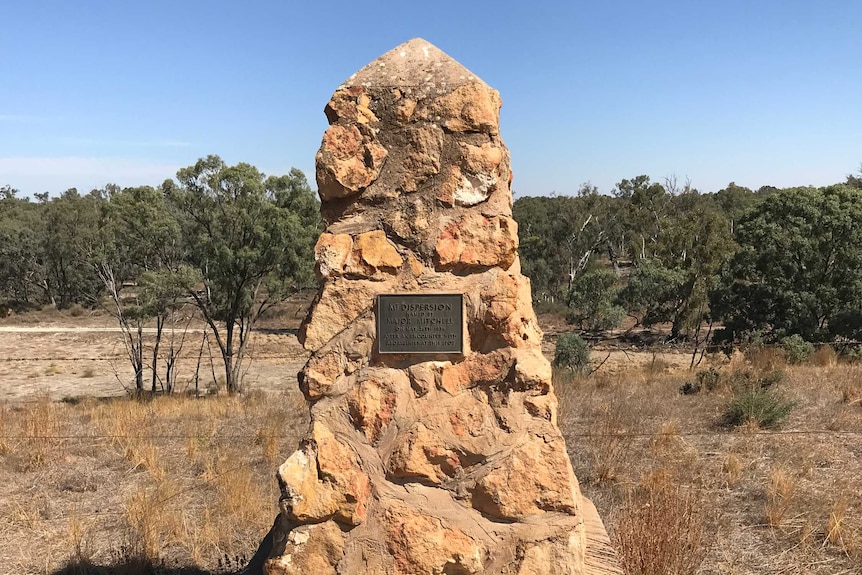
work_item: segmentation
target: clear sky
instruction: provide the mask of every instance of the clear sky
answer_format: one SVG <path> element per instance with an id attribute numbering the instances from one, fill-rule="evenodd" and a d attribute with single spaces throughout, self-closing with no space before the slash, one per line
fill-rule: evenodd
<path id="1" fill-rule="evenodd" d="M 831 184 L 858 170 L 862 157 L 862 5 L 859 0 L 610 0 L 582 2 L 443 0 L 389 2 L 253 0 L 146 0 L 4 0 L 0 7 L 0 185 L 9 184 L 27 194 L 48 191 L 55 195 L 72 186 L 84 191 L 112 182 L 125 185 L 156 184 L 208 153 L 220 154 L 228 163 L 246 161 L 273 175 L 298 167 L 313 181 L 314 155 L 327 124 L 322 110 L 333 90 L 353 72 L 403 41 L 420 36 L 438 46 L 502 93 L 501 133 L 512 153 L 516 195 L 569 194 L 588 180 L 607 193 L 618 180 L 645 173 L 657 181 L 674 174 L 707 193 L 734 181 L 747 187 Z"/>

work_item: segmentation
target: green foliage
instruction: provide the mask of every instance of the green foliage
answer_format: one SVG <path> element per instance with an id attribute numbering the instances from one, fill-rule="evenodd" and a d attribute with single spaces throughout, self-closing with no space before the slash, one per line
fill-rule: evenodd
<path id="1" fill-rule="evenodd" d="M 555 354 L 553 362 L 553 366 L 567 368 L 574 372 L 583 372 L 587 370 L 589 365 L 590 346 L 585 340 L 578 335 L 573 333 L 563 333 L 558 336 L 556 344 Z"/>
<path id="2" fill-rule="evenodd" d="M 837 313 L 829 320 L 829 332 L 832 337 L 848 339 L 849 340 L 862 341 L 862 309 L 847 309 Z"/>
<path id="3" fill-rule="evenodd" d="M 584 183 L 577 196 L 531 197 L 520 198 L 513 204 L 513 215 L 518 223 L 520 245 L 519 249 L 524 273 L 531 278 L 534 300 L 539 301 L 565 301 L 576 277 L 588 268 L 599 252 L 607 250 L 613 254 L 616 240 L 624 234 L 619 218 L 622 214 L 617 207 L 618 201 L 611 197 L 598 194 L 596 188 Z"/>
<path id="4" fill-rule="evenodd" d="M 862 298 L 862 199 L 862 190 L 843 185 L 824 188 L 796 188 L 773 192 L 738 224 L 736 234 L 740 249 L 724 271 L 720 285 L 711 298 L 712 307 L 723 319 L 731 338 L 741 339 L 749 332 L 761 329 L 772 341 L 796 333 L 809 342 L 832 338 L 829 326 L 842 324 L 843 313 L 857 308 Z"/>
<path id="5" fill-rule="evenodd" d="M 783 374 L 779 372 L 773 372 L 760 376 L 756 376 L 748 372 L 736 372 L 732 378 L 732 399 L 725 409 L 724 418 L 725 423 L 730 426 L 737 426 L 752 424 L 764 429 L 770 429 L 778 427 L 783 423 L 796 406 L 796 402 L 787 399 L 778 388 L 778 384 L 783 378 Z"/>
<path id="6" fill-rule="evenodd" d="M 225 363 L 226 384 L 229 391 L 240 391 L 242 363 L 250 332 L 261 313 L 312 281 L 313 244 L 321 229 L 316 200 L 302 173 L 293 169 L 288 176 L 268 178 L 253 166 L 243 163 L 228 167 L 218 156 L 209 156 L 190 167 L 182 169 L 177 174 L 178 183 L 166 181 L 162 189 L 179 218 L 185 249 L 185 259 L 197 272 L 203 288 L 192 293 L 198 307 L 213 331 Z"/>
<path id="7" fill-rule="evenodd" d="M 619 293 L 618 302 L 626 309 L 639 316 L 639 320 L 642 325 L 649 326 L 662 322 L 671 321 L 682 305 L 685 276 L 681 270 L 669 269 L 653 262 L 644 262 L 632 273 L 627 284 Z"/>
<path id="8" fill-rule="evenodd" d="M 580 274 L 573 283 L 568 298 L 570 310 L 569 320 L 579 325 L 581 329 L 596 331 L 611 329 L 619 326 L 625 315 L 625 311 L 622 307 L 615 305 L 617 277 L 612 271 L 604 269 L 597 269 Z"/>
<path id="9" fill-rule="evenodd" d="M 780 342 L 781 347 L 787 361 L 796 364 L 805 362 L 815 350 L 814 345 L 806 341 L 799 334 L 796 334 L 783 338 Z"/>
<path id="10" fill-rule="evenodd" d="M 104 197 L 98 190 L 81 197 L 73 187 L 56 198 L 46 200 L 40 210 L 41 219 L 37 240 L 39 257 L 41 261 L 38 272 L 41 276 L 39 280 L 49 300 L 57 307 L 64 308 L 74 303 L 93 303 L 102 291 L 102 285 L 91 263 L 92 255 L 99 247 L 99 231 L 103 223 L 102 209 Z"/>

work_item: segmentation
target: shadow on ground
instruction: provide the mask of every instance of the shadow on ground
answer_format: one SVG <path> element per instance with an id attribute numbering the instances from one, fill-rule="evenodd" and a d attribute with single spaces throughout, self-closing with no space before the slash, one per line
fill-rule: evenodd
<path id="1" fill-rule="evenodd" d="M 62 568 L 51 573 L 51 575 L 229 575 L 238 573 L 241 569 L 231 565 L 226 567 L 222 570 L 211 571 L 189 566 L 167 564 L 162 562 L 158 563 L 137 559 L 124 559 L 110 565 L 99 565 L 88 562 L 71 562 Z"/>

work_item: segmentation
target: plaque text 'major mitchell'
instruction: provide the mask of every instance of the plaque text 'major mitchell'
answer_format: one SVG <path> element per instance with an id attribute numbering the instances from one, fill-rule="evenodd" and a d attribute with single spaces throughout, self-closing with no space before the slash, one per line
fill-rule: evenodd
<path id="1" fill-rule="evenodd" d="M 377 311 L 377 334 L 380 353 L 461 353 L 463 349 L 463 319 L 462 294 L 378 294 Z"/>

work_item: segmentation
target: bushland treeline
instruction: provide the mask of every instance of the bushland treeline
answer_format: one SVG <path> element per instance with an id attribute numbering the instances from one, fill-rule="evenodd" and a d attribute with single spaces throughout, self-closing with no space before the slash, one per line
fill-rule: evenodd
<path id="1" fill-rule="evenodd" d="M 862 177 L 848 176 L 845 182 L 826 187 L 764 188 L 755 191 L 733 184 L 707 195 L 670 177 L 661 184 L 640 176 L 620 181 L 608 195 L 586 183 L 573 196 L 523 197 L 514 202 L 523 271 L 532 278 L 535 302 L 562 309 L 581 330 L 600 331 L 619 326 L 628 315 L 640 326 L 669 323 L 671 340 L 776 340 L 796 334 L 809 341 L 862 340 Z M 193 302 L 209 326 L 224 358 L 227 389 L 239 390 L 248 336 L 260 314 L 295 291 L 313 284 L 313 245 L 322 228 L 317 197 L 300 170 L 269 178 L 249 164 L 227 165 L 217 156 L 208 156 L 157 187 L 120 188 L 112 184 L 83 194 L 72 188 L 55 197 L 40 193 L 31 201 L 8 186 L 0 189 L 0 304 L 7 308 L 104 306 L 117 316 L 136 375 L 135 387 L 143 390 L 145 367 L 151 372 L 150 386 L 172 387 L 171 368 L 183 340 L 174 337 L 181 307 Z M 143 324 L 157 327 L 156 342 L 144 346 Z"/>
<path id="2" fill-rule="evenodd" d="M 173 366 L 185 340 L 189 317 L 178 310 L 193 302 L 211 331 L 223 357 L 227 390 L 240 390 L 249 333 L 262 313 L 292 293 L 313 283 L 313 245 L 321 230 L 318 202 L 304 175 L 295 169 L 285 176 L 266 176 L 250 164 L 227 165 L 217 156 L 209 156 L 178 172 L 175 180 L 167 180 L 158 188 L 146 186 L 121 189 L 111 184 L 83 195 L 72 188 L 55 197 L 39 194 L 34 202 L 20 196 L 10 187 L 0 188 L 0 302 L 11 308 L 50 304 L 60 308 L 74 306 L 102 306 L 115 315 L 123 332 L 128 357 L 135 371 L 135 389 L 174 388 Z M 144 325 L 155 325 L 156 335 L 145 334 Z M 145 367 L 151 374 L 151 382 L 144 382 Z"/>
<path id="3" fill-rule="evenodd" d="M 574 196 L 526 197 L 516 200 L 513 211 L 519 224 L 520 251 L 524 273 L 532 278 L 535 301 L 565 306 L 570 319 L 584 330 L 606 330 L 620 325 L 627 315 L 639 326 L 670 323 L 669 339 L 702 341 L 708 332 L 713 341 L 776 341 L 794 334 L 813 342 L 862 339 L 862 178 L 851 175 L 842 183 L 825 187 L 761 188 L 755 191 L 732 183 L 716 193 L 702 194 L 687 183 L 681 185 L 671 178 L 660 184 L 642 176 L 619 182 L 608 196 L 587 183 Z"/>

